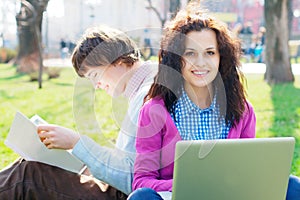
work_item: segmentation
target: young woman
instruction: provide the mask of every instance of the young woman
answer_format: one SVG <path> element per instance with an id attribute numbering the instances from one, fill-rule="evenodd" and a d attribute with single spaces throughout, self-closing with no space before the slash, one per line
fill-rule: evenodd
<path id="1" fill-rule="evenodd" d="M 209 16 L 191 3 L 185 10 L 180 11 L 165 29 L 161 43 L 161 49 L 159 53 L 159 71 L 145 99 L 145 103 L 140 112 L 136 143 L 137 154 L 134 169 L 133 189 L 143 188 L 130 195 L 129 199 L 163 199 L 167 199 L 171 197 L 172 188 L 175 147 L 176 142 L 180 140 L 201 140 L 243 138 L 254 138 L 256 121 L 253 108 L 247 100 L 243 83 L 243 75 L 239 69 L 240 63 L 241 48 L 240 43 L 227 28 L 225 24 Z"/>

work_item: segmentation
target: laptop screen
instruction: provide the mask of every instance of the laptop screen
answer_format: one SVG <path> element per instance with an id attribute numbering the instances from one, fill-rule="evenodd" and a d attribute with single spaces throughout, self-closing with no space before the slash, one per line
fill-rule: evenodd
<path id="1" fill-rule="evenodd" d="M 176 145 L 172 199 L 180 200 L 181 199 L 193 199 L 197 200 L 201 199 L 210 200 L 208 199 L 216 200 L 220 199 L 225 200 L 265 200 L 269 199 L 276 200 L 281 200 L 285 199 L 289 175 L 293 156 L 295 141 L 294 137 L 276 138 L 232 139 L 217 140 L 179 141 Z"/>

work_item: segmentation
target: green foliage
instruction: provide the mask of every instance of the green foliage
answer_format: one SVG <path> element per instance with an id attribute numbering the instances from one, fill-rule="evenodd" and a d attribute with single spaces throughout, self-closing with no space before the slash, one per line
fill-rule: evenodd
<path id="1" fill-rule="evenodd" d="M 0 139 L 0 169 L 4 167 L 18 157 L 14 152 L 4 145 L 4 141 L 8 132 L 16 111 L 19 110 L 29 117 L 38 114 L 48 122 L 76 129 L 82 134 L 86 134 L 101 144 L 108 144 L 107 142 L 114 142 L 120 126 L 118 116 L 114 116 L 114 108 L 119 112 L 118 108 L 124 104 L 114 101 L 104 92 L 100 91 L 95 92 L 88 82 L 89 86 L 83 86 L 84 90 L 80 89 L 79 80 L 73 69 L 69 68 L 62 69 L 59 79 L 52 79 L 48 80 L 47 76 L 43 77 L 43 89 L 38 89 L 38 82 L 30 82 L 28 76 L 15 74 L 15 68 L 9 65 L 4 64 L 0 66 Z M 250 75 L 246 75 L 247 83 L 248 98 L 254 107 L 257 119 L 257 137 L 267 137 L 294 136 L 296 139 L 296 145 L 291 172 L 296 175 L 300 176 L 300 102 L 300 76 L 295 76 L 296 80 L 295 84 L 287 84 L 271 86 L 267 85 L 263 80 L 263 75 Z"/>

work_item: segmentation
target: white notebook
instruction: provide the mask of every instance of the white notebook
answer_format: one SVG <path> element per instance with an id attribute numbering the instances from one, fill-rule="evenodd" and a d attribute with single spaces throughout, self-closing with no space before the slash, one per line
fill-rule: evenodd
<path id="1" fill-rule="evenodd" d="M 30 119 L 21 113 L 17 112 L 14 119 L 12 124 L 8 135 L 5 141 L 5 144 L 26 160 L 31 161 L 36 161 L 59 167 L 72 172 L 76 173 L 80 173 L 84 165 L 81 161 L 74 156 L 69 151 L 60 149 L 49 149 L 43 144 L 38 136 L 37 132 L 37 128 L 36 124 L 47 123 L 37 115 L 34 116 Z"/>

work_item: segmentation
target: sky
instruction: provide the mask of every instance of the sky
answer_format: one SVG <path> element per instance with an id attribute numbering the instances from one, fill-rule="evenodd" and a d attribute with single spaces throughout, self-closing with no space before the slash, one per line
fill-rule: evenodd
<path id="1" fill-rule="evenodd" d="M 47 8 L 48 16 L 51 17 L 63 17 L 64 15 L 64 0 L 49 0 Z M 102 0 L 79 0 L 81 1 L 85 4 L 101 4 Z"/>
<path id="2" fill-rule="evenodd" d="M 0 7 L 0 33 L 3 32 L 13 33 L 16 32 L 16 21 L 15 16 L 21 4 L 17 2 L 19 1 L 13 0 L 1 0 Z M 64 1 L 62 0 L 49 0 L 47 8 L 47 13 L 49 17 L 63 17 L 64 15 Z"/>
<path id="3" fill-rule="evenodd" d="M 64 1 L 62 0 L 49 0 L 47 8 L 47 12 L 49 17 L 57 17 L 59 18 L 64 16 Z"/>

